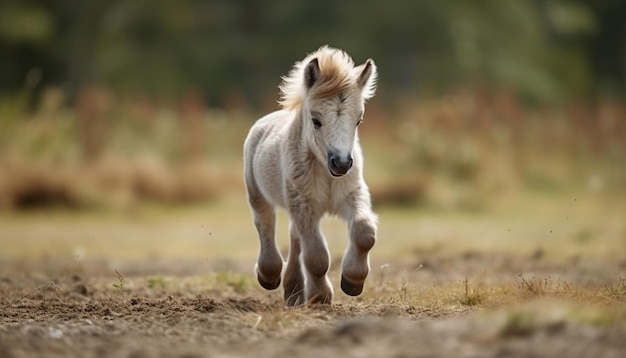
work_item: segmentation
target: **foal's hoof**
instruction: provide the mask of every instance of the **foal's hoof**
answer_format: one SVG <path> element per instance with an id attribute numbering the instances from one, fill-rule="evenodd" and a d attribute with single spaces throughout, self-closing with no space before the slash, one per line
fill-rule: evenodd
<path id="1" fill-rule="evenodd" d="M 342 274 L 341 283 L 341 288 L 344 293 L 351 296 L 357 296 L 361 294 L 363 290 L 363 283 L 359 284 L 355 284 L 346 279 Z"/>
<path id="2" fill-rule="evenodd" d="M 263 280 L 260 275 L 257 275 L 257 278 L 260 285 L 267 290 L 273 290 L 279 287 L 281 282 L 281 278 L 279 277 L 276 281 L 270 282 Z"/>

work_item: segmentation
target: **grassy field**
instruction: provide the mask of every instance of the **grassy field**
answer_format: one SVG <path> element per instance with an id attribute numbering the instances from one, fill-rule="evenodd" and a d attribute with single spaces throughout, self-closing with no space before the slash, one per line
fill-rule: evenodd
<path id="1" fill-rule="evenodd" d="M 411 261 L 430 254 L 460 254 L 485 251 L 537 257 L 541 259 L 565 261 L 577 258 L 623 260 L 622 250 L 626 249 L 626 223 L 621 219 L 625 204 L 620 198 L 616 198 L 580 193 L 548 197 L 531 194 L 507 198 L 492 210 L 480 212 L 452 211 L 432 209 L 383 207 L 376 211 L 380 214 L 379 238 L 373 260 Z M 235 261 L 250 261 L 256 257 L 258 246 L 257 238 L 244 195 L 233 195 L 217 203 L 176 206 L 145 204 L 121 211 L 97 211 L 77 212 L 60 209 L 22 213 L 8 212 L 0 215 L 0 233 L 4 246 L 1 257 L 8 259 L 34 260 L 47 257 L 59 257 L 78 261 L 93 259 L 115 259 L 126 260 L 156 258 L 173 258 L 201 260 L 229 259 Z M 333 256 L 341 256 L 347 242 L 347 229 L 342 221 L 329 217 L 322 224 Z M 278 212 L 278 240 L 285 250 L 288 242 L 286 213 Z"/>

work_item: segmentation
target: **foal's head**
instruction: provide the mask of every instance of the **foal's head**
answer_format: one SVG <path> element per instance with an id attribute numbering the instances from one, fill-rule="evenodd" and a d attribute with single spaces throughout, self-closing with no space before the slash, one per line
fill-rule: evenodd
<path id="1" fill-rule="evenodd" d="M 375 63 L 370 58 L 363 64 L 355 67 L 351 58 L 344 51 L 323 47 L 295 65 L 293 69 L 281 86 L 282 97 L 280 102 L 285 109 L 300 111 L 305 139 L 317 159 L 325 162 L 332 176 L 339 177 L 347 173 L 353 165 L 352 151 L 355 142 L 357 127 L 363 119 L 365 101 L 374 95 L 377 75 Z"/>

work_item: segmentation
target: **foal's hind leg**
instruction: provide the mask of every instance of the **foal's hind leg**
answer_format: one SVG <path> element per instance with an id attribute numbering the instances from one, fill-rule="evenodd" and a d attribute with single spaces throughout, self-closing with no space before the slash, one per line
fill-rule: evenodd
<path id="1" fill-rule="evenodd" d="M 290 206 L 289 213 L 292 226 L 299 236 L 302 250 L 302 263 L 304 267 L 305 276 L 306 274 L 304 296 L 307 303 L 323 303 L 330 304 L 333 296 L 333 290 L 327 275 L 330 265 L 330 254 L 325 241 L 319 230 L 319 223 L 322 216 L 315 213 L 312 209 L 305 201 L 300 198 L 293 197 L 292 202 L 297 204 Z"/>
<path id="2" fill-rule="evenodd" d="M 306 277 L 304 291 L 304 297 L 307 303 L 331 303 L 333 296 L 333 289 L 327 276 L 330 265 L 330 254 L 320 230 L 319 225 L 322 215 L 314 210 L 307 200 L 300 195 L 298 190 L 287 187 L 289 207 L 288 208 L 292 234 L 299 238 L 300 246 L 302 253 L 302 264 L 304 268 L 303 272 Z M 290 254 L 290 261 L 297 259 Z M 295 255 L 296 251 L 292 251 Z"/>
<path id="3" fill-rule="evenodd" d="M 260 243 L 260 250 L 256 268 L 257 278 L 262 287 L 269 290 L 277 289 L 281 282 L 281 274 L 283 262 L 275 242 L 275 210 L 262 196 L 258 191 L 253 188 L 249 187 L 248 190 L 250 206 L 252 210 L 255 225 L 258 232 Z"/>
<path id="4" fill-rule="evenodd" d="M 300 262 L 301 244 L 301 239 L 298 232 L 292 224 L 290 227 L 290 242 L 289 255 L 283 281 L 284 293 L 285 302 L 290 306 L 295 306 L 305 304 L 304 287 L 304 279 Z"/>
<path id="5" fill-rule="evenodd" d="M 319 231 L 319 219 L 310 232 L 302 236 L 303 264 L 304 264 L 306 277 L 305 284 L 305 295 L 307 303 L 317 303 L 330 304 L 333 297 L 333 290 L 327 275 L 330 265 L 330 254 L 324 238 Z"/>

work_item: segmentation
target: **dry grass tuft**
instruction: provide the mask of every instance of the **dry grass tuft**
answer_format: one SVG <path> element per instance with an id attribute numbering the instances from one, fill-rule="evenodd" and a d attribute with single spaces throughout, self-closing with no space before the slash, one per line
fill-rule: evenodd
<path id="1" fill-rule="evenodd" d="M 605 284 L 604 288 L 609 299 L 616 300 L 620 300 L 622 301 L 626 299 L 626 279 L 619 274 L 616 284 Z"/>
<path id="2" fill-rule="evenodd" d="M 124 291 L 127 282 L 125 276 L 116 269 L 115 268 L 115 272 L 118 280 L 118 283 L 116 283 L 112 284 L 112 286 L 121 291 Z"/>
<path id="3" fill-rule="evenodd" d="M 529 279 L 525 278 L 521 273 L 518 277 L 518 283 L 517 287 L 522 295 L 532 297 L 538 296 L 542 296 L 546 294 L 550 291 L 550 282 L 548 278 L 541 279 L 533 277 Z"/>
<path id="4" fill-rule="evenodd" d="M 566 282 L 554 282 L 550 277 L 540 278 L 532 277 L 529 279 L 520 274 L 518 277 L 518 282 L 517 287 L 522 296 L 527 297 L 556 296 L 574 296 L 576 293 L 576 289 Z"/>
<path id="5" fill-rule="evenodd" d="M 484 294 L 480 292 L 478 288 L 469 288 L 468 278 L 466 277 L 463 282 L 464 284 L 464 289 L 462 297 L 460 299 L 461 304 L 468 306 L 476 306 L 482 304 L 484 301 Z"/>

